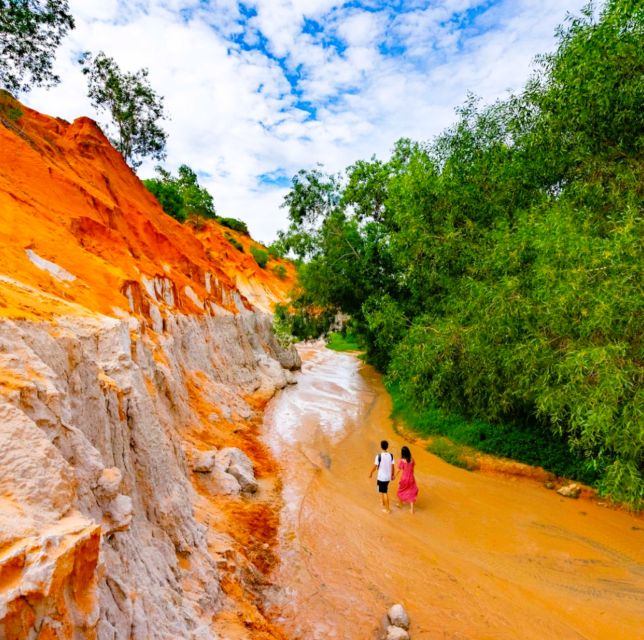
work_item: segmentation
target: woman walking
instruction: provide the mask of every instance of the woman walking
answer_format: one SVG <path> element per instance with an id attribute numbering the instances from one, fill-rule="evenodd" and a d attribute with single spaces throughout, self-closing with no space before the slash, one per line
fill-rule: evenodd
<path id="1" fill-rule="evenodd" d="M 403 446 L 401 452 L 401 459 L 398 465 L 398 470 L 401 475 L 397 491 L 398 505 L 401 508 L 403 502 L 410 504 L 410 510 L 413 515 L 414 511 L 414 505 L 418 495 L 418 488 L 415 480 L 414 473 L 415 462 L 412 458 L 410 450 L 407 446 Z"/>

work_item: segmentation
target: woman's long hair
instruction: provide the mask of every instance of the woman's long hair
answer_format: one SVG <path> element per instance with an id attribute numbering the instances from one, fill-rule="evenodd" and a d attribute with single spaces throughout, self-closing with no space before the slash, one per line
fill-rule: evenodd
<path id="1" fill-rule="evenodd" d="M 403 446 L 401 450 L 401 456 L 407 463 L 411 462 L 411 454 L 410 450 L 407 446 Z"/>

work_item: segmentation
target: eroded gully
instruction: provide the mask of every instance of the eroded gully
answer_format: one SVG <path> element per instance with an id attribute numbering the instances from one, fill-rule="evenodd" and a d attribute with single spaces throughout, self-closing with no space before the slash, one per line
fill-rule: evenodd
<path id="1" fill-rule="evenodd" d="M 397 458 L 404 440 L 394 433 L 390 417 L 391 404 L 378 374 L 351 355 L 336 353 L 316 344 L 300 347 L 304 365 L 298 384 L 281 392 L 268 407 L 262 434 L 282 466 L 284 506 L 279 537 L 280 564 L 272 577 L 276 587 L 269 601 L 269 614 L 281 623 L 289 638 L 355 640 L 374 638 L 384 611 L 394 602 L 402 602 L 412 617 L 411 638 L 492 639 L 632 639 L 641 637 L 644 620 L 643 519 L 584 500 L 564 499 L 533 480 L 473 473 L 450 466 L 421 448 L 412 446 L 420 491 L 416 514 L 394 508 L 389 516 L 380 511 L 374 481 L 367 478 L 381 439 L 387 437 Z"/>

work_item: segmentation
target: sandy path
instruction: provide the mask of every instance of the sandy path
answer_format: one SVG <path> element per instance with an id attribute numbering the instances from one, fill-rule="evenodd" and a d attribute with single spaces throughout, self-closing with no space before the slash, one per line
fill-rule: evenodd
<path id="1" fill-rule="evenodd" d="M 390 516 L 381 513 L 373 480 L 367 477 L 381 438 L 388 438 L 397 459 L 403 442 L 392 430 L 389 399 L 377 374 L 351 356 L 309 346 L 301 352 L 305 362 L 299 384 L 284 391 L 268 408 L 264 428 L 265 437 L 284 467 L 284 504 L 280 537 L 281 566 L 276 573 L 272 610 L 291 638 L 359 640 L 374 638 L 381 616 L 392 602 L 402 602 L 411 614 L 413 639 L 622 639 L 644 638 L 644 523 L 642 519 L 586 501 L 566 500 L 532 480 L 498 477 L 456 469 L 418 447 L 412 447 L 420 490 L 416 515 L 395 508 Z"/>

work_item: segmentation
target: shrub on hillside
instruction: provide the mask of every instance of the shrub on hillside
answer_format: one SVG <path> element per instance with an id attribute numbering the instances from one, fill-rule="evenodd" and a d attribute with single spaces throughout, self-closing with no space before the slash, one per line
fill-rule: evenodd
<path id="1" fill-rule="evenodd" d="M 221 225 L 239 232 L 245 235 L 249 236 L 250 234 L 246 223 L 242 221 L 235 218 L 225 217 L 219 217 L 218 215 L 217 220 Z"/>
<path id="2" fill-rule="evenodd" d="M 256 262 L 261 268 L 265 268 L 268 261 L 269 256 L 267 251 L 251 244 L 250 248 L 250 252 Z"/>

